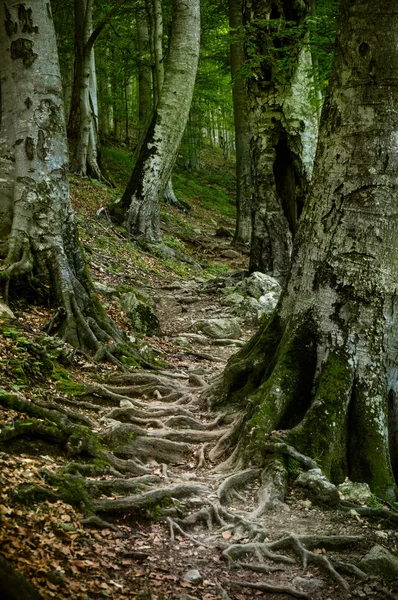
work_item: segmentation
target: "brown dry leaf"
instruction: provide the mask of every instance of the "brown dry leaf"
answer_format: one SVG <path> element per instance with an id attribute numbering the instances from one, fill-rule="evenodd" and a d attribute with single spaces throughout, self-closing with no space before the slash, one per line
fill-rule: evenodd
<path id="1" fill-rule="evenodd" d="M 232 534 L 233 533 L 229 530 L 222 532 L 222 537 L 225 539 L 227 539 L 231 538 Z"/>
<path id="2" fill-rule="evenodd" d="M 58 589 L 57 585 L 53 584 L 49 581 L 47 579 L 46 583 L 47 587 L 51 590 L 56 591 Z"/>

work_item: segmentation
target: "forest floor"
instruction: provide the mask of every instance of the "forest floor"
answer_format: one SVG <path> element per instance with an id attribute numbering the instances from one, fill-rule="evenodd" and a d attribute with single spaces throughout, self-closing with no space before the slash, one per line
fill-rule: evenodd
<path id="1" fill-rule="evenodd" d="M 24 303 L 15 297 L 10 302 L 16 318 L 1 325 L 0 362 L 3 389 L 17 399 L 10 407 L 9 394 L 0 395 L 0 553 L 35 586 L 43 598 L 78 600 L 111 599 L 248 600 L 252 598 L 334 600 L 357 597 L 382 600 L 398 597 L 398 583 L 374 578 L 363 579 L 353 567 L 377 543 L 398 554 L 398 528 L 389 521 L 367 519 L 354 512 L 315 506 L 301 489 L 291 486 L 286 502 L 273 511 L 257 512 L 261 473 L 255 467 L 236 474 L 220 468 L 223 459 L 221 438 L 229 436 L 234 415 L 212 413 L 202 394 L 240 344 L 221 346 L 191 331 L 191 324 L 201 318 L 226 316 L 224 287 L 234 278 L 241 276 L 247 265 L 247 251 L 232 249 L 230 238 L 215 235 L 220 228 L 233 230 L 233 167 L 215 152 L 206 152 L 206 167 L 199 176 L 178 172 L 173 181 L 177 196 L 192 205 L 189 215 L 169 206 L 162 213 L 163 232 L 168 245 L 189 258 L 187 263 L 171 257 L 156 257 L 137 248 L 109 221 L 103 209 L 120 191 L 87 181 L 72 180 L 72 199 L 79 218 L 82 241 L 92 273 L 110 316 L 133 337 L 142 357 L 149 361 L 156 357 L 157 369 L 121 371 L 111 364 L 95 364 L 89 356 L 76 352 L 67 366 L 58 363 L 41 334 L 52 313 L 44 304 Z M 131 288 L 152 301 L 160 321 L 160 331 L 153 337 L 134 332 L 119 298 Z M 128 153 L 109 148 L 106 155 L 109 170 L 122 182 L 128 173 Z M 257 325 L 249 321 L 242 324 L 241 344 L 251 336 Z M 75 435 L 88 437 L 86 446 L 71 443 Z M 46 348 L 47 355 L 34 354 L 37 342 Z"/>

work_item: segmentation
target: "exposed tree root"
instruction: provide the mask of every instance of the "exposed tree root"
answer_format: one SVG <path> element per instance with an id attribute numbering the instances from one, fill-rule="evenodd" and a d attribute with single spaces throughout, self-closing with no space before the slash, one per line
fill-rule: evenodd
<path id="1" fill-rule="evenodd" d="M 315 469 L 319 468 L 318 464 L 311 458 L 300 453 L 293 447 L 285 443 L 281 442 L 272 442 L 268 443 L 264 443 L 263 448 L 265 452 L 275 453 L 279 454 L 283 454 L 292 458 L 301 464 L 307 469 Z"/>
<path id="2" fill-rule="evenodd" d="M 257 518 L 268 510 L 279 508 L 284 502 L 288 487 L 288 473 L 281 461 L 276 459 L 268 461 L 261 473 L 261 485 L 257 493 L 258 499 L 258 507 L 250 514 L 253 519 Z"/>
<path id="3" fill-rule="evenodd" d="M 139 495 L 122 497 L 122 498 L 111 500 L 99 500 L 94 503 L 94 507 L 98 512 L 113 513 L 120 513 L 127 514 L 148 509 L 156 508 L 162 502 L 169 502 L 176 498 L 181 498 L 193 495 L 197 495 L 205 493 L 206 489 L 203 485 L 187 483 L 188 484 L 177 484 L 164 487 L 149 491 Z"/>
<path id="4" fill-rule="evenodd" d="M 162 478 L 155 475 L 144 475 L 128 479 L 115 478 L 115 479 L 104 480 L 86 481 L 85 485 L 92 495 L 97 491 L 106 495 L 107 494 L 133 492 L 146 489 L 150 485 L 162 482 Z"/>
<path id="5" fill-rule="evenodd" d="M 80 519 L 80 523 L 84 526 L 100 529 L 110 529 L 114 531 L 118 531 L 118 528 L 114 525 L 106 521 L 95 515 L 93 515 L 86 518 Z"/>
<path id="6" fill-rule="evenodd" d="M 233 586 L 246 587 L 252 589 L 270 593 L 279 593 L 289 595 L 293 597 L 302 599 L 311 600 L 310 596 L 293 588 L 285 586 L 274 586 L 270 584 L 260 583 L 254 583 L 246 581 L 238 580 L 229 580 L 229 584 Z"/>
<path id="7" fill-rule="evenodd" d="M 225 479 L 218 489 L 217 492 L 218 497 L 221 504 L 226 504 L 230 503 L 233 498 L 236 488 L 242 487 L 251 481 L 257 478 L 260 473 L 260 469 L 250 468 L 233 474 Z"/>
<path id="8" fill-rule="evenodd" d="M 169 517 L 168 516 L 167 521 L 169 523 L 170 533 L 170 537 L 173 542 L 175 538 L 175 533 L 176 531 L 182 535 L 182 536 L 186 537 L 196 544 L 196 545 L 208 548 L 211 547 L 197 539 L 186 532 L 184 531 L 178 523 Z"/>
<path id="9" fill-rule="evenodd" d="M 398 513 L 394 511 L 382 508 L 376 508 L 364 506 L 360 506 L 360 505 L 341 500 L 340 504 L 343 509 L 348 511 L 353 509 L 360 515 L 372 518 L 383 519 L 396 523 L 398 523 Z"/>

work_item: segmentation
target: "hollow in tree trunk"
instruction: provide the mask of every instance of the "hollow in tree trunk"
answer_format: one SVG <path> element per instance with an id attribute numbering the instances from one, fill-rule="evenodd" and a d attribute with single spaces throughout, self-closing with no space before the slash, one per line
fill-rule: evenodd
<path id="1" fill-rule="evenodd" d="M 333 70 L 322 114 L 320 136 L 311 191 L 298 230 L 290 275 L 285 290 L 271 319 L 230 362 L 214 394 L 218 405 L 237 404 L 243 413 L 242 423 L 235 433 L 235 441 L 240 436 L 239 450 L 246 456 L 264 457 L 268 434 L 276 430 L 288 444 L 317 460 L 326 474 L 336 483 L 349 476 L 353 481 L 367 481 L 376 495 L 391 500 L 395 498 L 398 473 L 398 374 L 396 363 L 398 340 L 398 253 L 396 239 L 398 224 L 397 197 L 398 146 L 396 142 L 398 91 L 398 50 L 395 33 L 398 27 L 398 16 L 394 0 L 341 0 Z"/>
<path id="2" fill-rule="evenodd" d="M 58 309 L 50 326 L 72 345 L 96 352 L 98 358 L 126 344 L 124 337 L 107 317 L 95 293 L 79 243 L 75 216 L 70 203 L 68 180 L 68 158 L 60 76 L 54 30 L 50 5 L 44 0 L 31 0 L 28 9 L 21 5 L 9 5 L 0 1 L 0 70 L 1 92 L 0 149 L 0 212 L 3 216 L 0 227 L 0 280 L 2 297 L 7 301 L 10 286 L 26 285 L 26 281 L 31 282 L 27 289 L 35 289 L 46 295 L 49 289 L 51 303 Z"/>
<path id="3" fill-rule="evenodd" d="M 311 56 L 304 33 L 291 37 L 288 32 L 292 25 L 303 26 L 310 9 L 308 1 L 282 0 L 260 0 L 254 7 L 250 1 L 243 0 L 243 22 L 250 34 L 245 46 L 246 59 L 259 62 L 247 79 L 249 112 L 247 116 L 251 134 L 251 158 L 253 194 L 252 207 L 252 238 L 249 270 L 265 272 L 283 281 L 289 269 L 292 241 L 297 229 L 297 222 L 303 206 L 312 170 L 317 138 L 317 119 L 309 100 L 312 82 L 309 75 L 311 68 Z"/>
<path id="4" fill-rule="evenodd" d="M 160 99 L 145 137 L 138 159 L 127 187 L 119 204 L 114 206 L 112 211 L 114 216 L 121 220 L 127 215 L 126 225 L 129 232 L 134 238 L 156 243 L 161 241 L 159 210 L 160 200 L 170 178 L 187 121 L 193 93 L 199 53 L 200 26 L 199 5 L 198 0 L 173 0 L 173 27 L 168 64 Z"/>

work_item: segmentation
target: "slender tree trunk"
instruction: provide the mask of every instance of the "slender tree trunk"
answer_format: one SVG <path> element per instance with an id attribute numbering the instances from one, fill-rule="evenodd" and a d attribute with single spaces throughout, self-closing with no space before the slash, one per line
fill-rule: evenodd
<path id="1" fill-rule="evenodd" d="M 229 24 L 233 38 L 230 45 L 232 88 L 235 134 L 236 158 L 236 201 L 237 215 L 234 242 L 238 244 L 250 244 L 252 225 L 252 216 L 251 201 L 252 197 L 250 153 L 250 130 L 248 116 L 249 109 L 246 79 L 243 73 L 243 68 L 245 59 L 244 54 L 243 35 L 242 0 L 229 0 Z"/>
<path id="2" fill-rule="evenodd" d="M 161 94 L 164 81 L 163 45 L 163 18 L 162 5 L 160 0 L 152 0 L 153 5 L 154 25 L 154 54 L 156 78 L 157 94 L 157 98 L 160 99 Z"/>
<path id="3" fill-rule="evenodd" d="M 280 25 L 280 19 L 301 24 L 309 12 L 308 0 L 302 2 L 267 0 L 260 0 L 253 9 L 251 1 L 243 0 L 244 24 L 250 26 L 250 38 L 246 43 L 246 54 L 248 59 L 253 60 L 253 56 L 260 57 L 261 61 L 247 81 L 250 107 L 248 115 L 251 132 L 251 154 L 253 197 L 253 220 L 250 271 L 263 271 L 283 281 L 289 269 L 292 241 L 297 229 L 297 221 L 303 205 L 311 175 L 317 135 L 317 122 L 309 101 L 311 80 L 309 76 L 311 57 L 305 39 L 291 41 L 283 36 L 284 24 Z M 280 47 L 284 48 L 282 57 L 289 60 L 280 68 Z M 264 22 L 270 23 L 264 28 Z M 278 33 L 274 24 L 278 24 Z"/>
<path id="4" fill-rule="evenodd" d="M 347 475 L 351 480 L 368 482 L 375 494 L 391 500 L 395 498 L 398 473 L 398 371 L 396 365 L 398 338 L 398 253 L 396 241 L 398 226 L 398 147 L 397 143 L 398 51 L 396 36 L 398 17 L 395 0 L 341 0 L 333 70 L 324 106 L 312 188 L 297 234 L 293 263 L 287 286 L 271 319 L 229 363 L 219 389 L 219 404 L 237 402 L 246 413 L 241 442 L 246 452 L 262 453 L 270 432 L 280 429 L 278 438 L 316 459 L 333 482 L 342 482 Z"/>
<path id="5" fill-rule="evenodd" d="M 129 183 L 119 204 L 114 206 L 120 216 L 127 210 L 127 228 L 133 237 L 143 239 L 150 242 L 159 242 L 161 238 L 159 223 L 159 204 L 174 165 L 187 121 L 191 104 L 199 54 L 200 21 L 198 0 L 173 0 L 173 32 L 167 69 L 161 97 L 148 130 L 136 165 Z"/>
<path id="6" fill-rule="evenodd" d="M 147 128 L 152 111 L 151 78 L 150 55 L 150 41 L 148 23 L 148 15 L 145 6 L 139 5 L 136 11 L 137 35 L 137 43 L 139 55 L 139 72 L 138 76 L 139 88 L 139 105 L 138 118 L 140 128 Z"/>
<path id="7" fill-rule="evenodd" d="M 118 344 L 102 345 L 105 340 L 125 343 L 124 338 L 106 316 L 93 288 L 78 240 L 76 221 L 69 199 L 68 174 L 68 157 L 62 97 L 62 90 L 51 10 L 49 3 L 44 0 L 30 0 L 28 9 L 21 5 L 11 5 L 0 0 L 0 75 L 1 87 L 0 168 L 2 192 L 0 196 L 0 214 L 4 215 L 1 225 L 0 259 L 1 263 L 0 282 L 3 299 L 7 302 L 9 285 L 22 285 L 21 294 L 27 288 L 40 289 L 42 294 L 51 293 L 50 300 L 57 310 L 50 327 L 57 330 L 70 344 L 96 351 L 98 357 L 117 349 Z M 27 279 L 34 285 L 26 286 Z"/>

